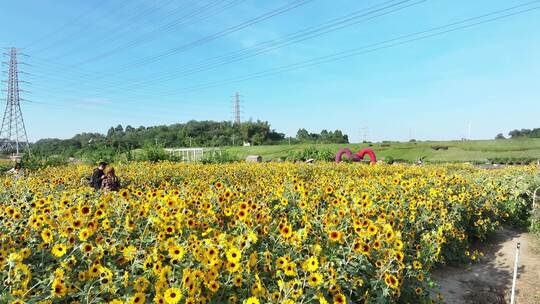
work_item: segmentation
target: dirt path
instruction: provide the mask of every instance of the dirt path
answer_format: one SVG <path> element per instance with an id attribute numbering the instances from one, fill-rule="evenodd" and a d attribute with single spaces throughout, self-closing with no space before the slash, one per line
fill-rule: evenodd
<path id="1" fill-rule="evenodd" d="M 443 295 L 446 303 L 472 303 L 487 304 L 510 303 L 510 297 L 516 245 L 519 240 L 521 246 L 519 260 L 516 300 L 516 304 L 540 304 L 540 246 L 538 240 L 530 234 L 507 229 L 501 229 L 485 244 L 479 249 L 486 254 L 481 262 L 465 267 L 444 267 L 436 270 L 433 274 L 434 279 L 441 287 L 440 291 Z"/>

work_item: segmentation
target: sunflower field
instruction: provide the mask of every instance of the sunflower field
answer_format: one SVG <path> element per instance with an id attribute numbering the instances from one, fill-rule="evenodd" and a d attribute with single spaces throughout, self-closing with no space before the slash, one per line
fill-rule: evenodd
<path id="1" fill-rule="evenodd" d="M 471 240 L 481 240 L 504 223 L 522 220 L 524 204 L 520 203 L 520 193 L 516 191 L 534 177 L 536 167 L 524 167 L 484 170 L 465 165 L 420 166 L 341 164 L 297 164 L 285 163 L 251 164 L 241 163 L 216 165 L 137 162 L 115 166 L 123 186 L 119 192 L 96 192 L 82 181 L 92 172 L 91 166 L 79 165 L 43 169 L 20 177 L 0 176 L 0 303 L 250 303 L 418 303 L 443 302 L 434 293 L 429 271 L 439 263 L 475 261 L 482 254 L 469 248 Z"/>

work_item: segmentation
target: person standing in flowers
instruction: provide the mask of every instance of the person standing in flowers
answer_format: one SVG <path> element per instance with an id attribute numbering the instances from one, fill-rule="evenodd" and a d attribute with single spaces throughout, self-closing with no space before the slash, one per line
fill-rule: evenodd
<path id="1" fill-rule="evenodd" d="M 95 168 L 92 175 L 90 179 L 90 186 L 91 186 L 96 190 L 100 190 L 102 186 L 103 179 L 105 178 L 105 174 L 104 171 L 108 163 L 104 162 L 100 162 L 97 168 Z"/>
<path id="2" fill-rule="evenodd" d="M 13 168 L 7 171 L 7 173 L 13 174 L 17 174 L 20 173 L 22 168 L 21 163 L 17 162 L 16 162 Z"/>
<path id="3" fill-rule="evenodd" d="M 23 175 L 22 166 L 20 162 L 17 162 L 13 168 L 7 171 L 8 174 L 12 174 L 15 180 L 16 180 Z"/>
<path id="4" fill-rule="evenodd" d="M 120 185 L 118 177 L 115 175 L 115 171 L 113 167 L 109 168 L 102 182 L 101 189 L 105 191 L 118 191 Z"/>

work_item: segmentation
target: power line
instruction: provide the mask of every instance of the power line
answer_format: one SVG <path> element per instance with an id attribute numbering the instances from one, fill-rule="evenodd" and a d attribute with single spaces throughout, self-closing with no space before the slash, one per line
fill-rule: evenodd
<path id="1" fill-rule="evenodd" d="M 144 58 L 140 60 L 124 66 L 120 68 L 120 71 L 125 71 L 140 66 L 155 62 L 181 52 L 183 52 L 215 40 L 219 38 L 230 34 L 249 27 L 300 7 L 314 0 L 295 0 L 295 1 L 251 19 L 245 21 L 241 23 L 197 40 L 168 50 L 164 52 Z"/>
<path id="2" fill-rule="evenodd" d="M 540 2 L 540 0 L 538 0 L 485 14 L 444 25 L 413 33 L 352 49 L 299 62 L 258 72 L 217 81 L 200 84 L 169 92 L 169 95 L 184 94 L 206 89 L 270 76 L 294 70 L 318 65 L 364 54 L 370 53 L 397 46 L 446 34 L 452 32 L 472 27 L 517 15 L 523 14 L 540 8 L 540 6 L 521 10 L 503 15 L 499 14 L 514 10 L 521 7 Z M 485 19 L 477 22 L 472 22 L 481 19 Z M 487 18 L 496 15 L 500 15 L 491 18 Z"/>
<path id="3" fill-rule="evenodd" d="M 140 44 L 146 43 L 157 38 L 167 32 L 169 32 L 176 27 L 181 24 L 185 26 L 196 23 L 218 14 L 246 0 L 235 0 L 222 7 L 217 6 L 222 0 L 212 2 L 202 7 L 189 13 L 174 21 L 144 35 L 136 39 L 121 45 L 111 50 L 103 52 L 95 56 L 77 63 L 72 66 L 80 66 L 109 57 L 122 50 L 128 49 Z M 213 7 L 218 9 L 213 10 Z M 191 23 L 187 22 L 191 20 Z"/>
<path id="4" fill-rule="evenodd" d="M 353 12 L 341 17 L 333 19 L 324 23 L 304 29 L 276 39 L 258 44 L 247 50 L 242 50 L 231 53 L 231 56 L 223 55 L 208 59 L 206 64 L 199 64 L 190 69 L 161 74 L 161 76 L 155 77 L 145 81 L 134 83 L 132 88 L 137 88 L 146 87 L 153 84 L 178 78 L 189 76 L 204 71 L 211 70 L 224 65 L 233 63 L 292 44 L 307 40 L 313 38 L 350 26 L 392 13 L 427 1 L 428 0 L 422 0 L 406 4 L 412 0 L 406 0 L 398 1 L 392 0 Z M 213 63 L 211 59 L 221 59 Z"/>
<path id="5" fill-rule="evenodd" d="M 89 31 L 94 28 L 98 24 L 95 22 L 90 22 L 90 24 L 82 25 L 77 26 L 79 27 L 70 26 L 65 28 L 74 29 L 68 35 L 59 39 L 54 41 L 48 45 L 39 49 L 33 52 L 39 53 L 58 47 L 62 46 L 68 42 L 72 43 L 74 41 L 81 38 L 85 37 L 84 33 Z M 114 9 L 107 10 L 106 16 L 112 16 L 115 12 L 133 2 L 129 0 L 124 0 Z M 91 14 L 84 14 L 82 18 L 79 19 L 79 21 L 85 19 L 83 18 Z M 97 6 L 98 8 L 102 4 L 106 3 L 106 0 Z M 96 6 L 93 7 L 96 8 Z"/>
<path id="6" fill-rule="evenodd" d="M 82 49 L 87 49 L 96 45 L 104 45 L 109 42 L 118 41 L 129 33 L 135 32 L 137 28 L 144 24 L 146 17 L 150 16 L 160 8 L 160 7 L 168 5 L 176 0 L 159 0 L 143 10 L 135 10 L 135 15 L 134 15 L 124 20 L 120 19 L 112 27 L 107 29 L 107 35 L 98 35 L 98 39 L 85 39 L 86 43 L 78 47 L 72 48 L 73 50 L 56 55 L 58 56 L 50 60 L 64 59 L 66 57 L 76 53 Z M 189 2 L 179 7 L 183 9 L 192 3 Z M 82 35 L 82 37 L 86 38 L 90 35 Z"/>
<path id="7" fill-rule="evenodd" d="M 158 37 L 164 33 L 169 32 L 180 24 L 187 26 L 191 25 L 218 14 L 246 0 L 234 0 L 221 7 L 217 6 L 220 2 L 224 2 L 224 0 L 215 0 L 215 1 L 195 10 L 189 11 L 181 17 L 154 30 L 145 34 L 141 37 L 135 40 L 128 42 L 128 47 L 147 42 Z M 80 70 L 80 67 L 76 65 L 63 65 L 56 62 L 50 62 L 52 61 L 41 59 L 50 65 L 53 64 L 59 66 L 61 71 L 70 70 Z M 91 72 L 93 78 L 89 79 L 86 79 L 87 82 L 89 80 L 93 81 L 111 77 L 111 74 L 105 73 Z M 166 17 L 176 14 L 176 13 L 185 11 L 185 6 L 176 8 L 173 12 L 168 13 Z M 87 60 L 96 60 L 98 58 L 92 58 Z M 118 78 L 117 74 L 113 76 Z"/>
<path id="8" fill-rule="evenodd" d="M 264 71 L 213 82 L 200 84 L 195 86 L 184 88 L 178 91 L 170 92 L 170 95 L 179 94 L 183 94 L 213 87 L 269 76 L 297 69 L 325 63 L 363 54 L 369 53 L 419 40 L 433 37 L 482 24 L 492 22 L 501 19 L 535 10 L 540 7 L 534 7 L 505 14 L 505 13 L 540 1 L 532 1 L 520 5 L 463 20 L 445 25 L 406 35 L 353 49 L 292 64 L 271 69 Z"/>
<path id="9" fill-rule="evenodd" d="M 45 35 L 41 38 L 33 42 L 32 42 L 25 46 L 25 48 L 28 48 L 41 43 L 41 42 L 50 40 L 52 36 L 53 37 L 64 30 L 68 28 L 72 28 L 75 24 L 79 22 L 87 16 L 92 12 L 101 6 L 105 3 L 106 3 L 106 0 L 99 0 L 93 3 L 95 4 L 88 10 L 77 16 L 66 23 L 47 34 Z"/>
<path id="10" fill-rule="evenodd" d="M 368 21 L 378 17 L 384 16 L 395 12 L 427 1 L 428 0 L 421 0 L 400 7 L 399 5 L 412 1 L 410 0 L 404 0 L 387 6 L 379 7 L 381 4 L 373 6 L 367 9 L 363 9 L 329 21 L 319 25 L 313 26 L 273 40 L 264 42 L 257 44 L 252 47 L 233 52 L 201 61 L 192 66 L 188 66 L 182 70 L 166 73 L 154 78 L 150 81 L 145 81 L 143 86 L 188 76 L 205 71 L 212 70 L 222 66 L 248 59 L 258 55 L 279 49 L 292 44 L 297 43 L 348 27 L 359 23 Z M 385 2 L 386 3 L 396 2 L 394 0 Z M 141 83 L 136 86 L 140 87 Z"/>
<path id="11" fill-rule="evenodd" d="M 220 37 L 242 29 L 255 24 L 271 18 L 289 11 L 305 4 L 314 0 L 298 0 L 293 2 L 274 10 L 239 24 L 229 28 L 225 30 L 203 38 L 189 44 L 190 47 L 194 47 L 203 43 L 206 43 L 212 40 L 214 40 Z M 232 3 L 238 3 L 246 0 L 237 0 Z M 102 79 L 109 75 L 103 75 Z M 158 57 L 154 56 L 154 60 Z M 161 54 L 157 56 L 162 56 Z M 100 79 L 97 78 L 93 80 Z M 76 66 L 72 66 L 73 68 Z"/>

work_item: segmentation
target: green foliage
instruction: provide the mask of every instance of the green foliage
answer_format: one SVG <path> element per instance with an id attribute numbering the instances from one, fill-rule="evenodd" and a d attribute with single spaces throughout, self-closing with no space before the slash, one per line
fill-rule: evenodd
<path id="1" fill-rule="evenodd" d="M 469 162 L 475 164 L 488 164 L 488 159 L 501 158 L 513 158 L 515 163 L 527 163 L 533 159 L 540 159 L 540 139 L 508 139 L 506 140 L 487 140 L 434 142 L 430 141 L 417 141 L 416 143 L 400 142 L 373 143 L 372 147 L 378 159 L 385 159 L 390 156 L 395 160 L 400 159 L 407 163 L 415 163 L 418 159 L 422 159 L 423 163 Z M 299 151 L 312 146 L 322 149 L 327 149 L 335 153 L 341 148 L 347 147 L 354 153 L 367 146 L 366 144 L 325 144 L 299 143 L 295 140 L 291 140 L 291 144 L 254 146 L 250 147 L 233 147 L 227 148 L 232 152 L 236 153 L 240 158 L 244 158 L 248 155 L 260 155 L 265 159 L 284 159 L 291 156 L 291 151 Z M 435 145 L 448 146 L 450 149 L 436 151 L 430 148 Z"/>
<path id="2" fill-rule="evenodd" d="M 515 138 L 525 137 L 528 138 L 540 138 L 540 128 L 535 128 L 533 129 L 526 129 L 516 130 L 518 129 L 513 130 L 508 133 L 509 136 L 514 139 Z"/>
<path id="3" fill-rule="evenodd" d="M 497 164 L 516 165 L 524 165 L 533 163 L 537 160 L 536 158 L 528 157 L 496 157 L 494 158 L 488 158 L 488 162 L 492 164 Z"/>
<path id="4" fill-rule="evenodd" d="M 540 238 L 540 173 L 536 178 L 533 184 L 530 189 L 531 197 L 531 198 L 535 200 L 535 207 L 531 210 L 530 219 L 530 231 L 534 233 Z M 533 197 L 536 196 L 535 198 Z"/>
<path id="5" fill-rule="evenodd" d="M 335 160 L 335 153 L 328 149 L 318 149 L 312 146 L 313 147 L 308 147 L 300 151 L 290 151 L 287 159 L 291 161 L 305 161 L 309 159 L 313 159 L 317 161 L 325 161 L 329 162 Z"/>
<path id="6" fill-rule="evenodd" d="M 314 133 L 309 133 L 306 129 L 302 128 L 297 131 L 296 140 L 299 142 L 306 142 L 329 143 L 349 143 L 348 136 L 349 135 L 343 134 L 341 130 L 329 131 L 323 129 L 320 134 Z"/>
<path id="7" fill-rule="evenodd" d="M 58 139 L 42 139 L 32 145 L 32 149 L 42 154 L 60 154 L 66 156 L 84 156 L 93 162 L 98 157 L 113 158 L 117 154 L 151 145 L 160 145 L 164 147 L 189 147 L 193 146 L 206 147 L 242 145 L 244 141 L 256 145 L 282 143 L 285 135 L 272 130 L 269 123 L 264 121 L 249 121 L 231 125 L 231 123 L 226 121 L 219 122 L 213 121 L 190 121 L 186 123 L 160 126 L 134 128 L 128 125 L 124 128 L 120 125 L 110 128 L 106 135 L 95 133 L 85 133 L 77 134 L 73 138 L 64 140 Z M 106 152 L 100 152 L 95 150 L 109 150 Z M 128 159 L 133 156 L 127 155 Z"/>
<path id="8" fill-rule="evenodd" d="M 152 162 L 156 162 L 160 161 L 169 160 L 170 156 L 169 155 L 162 146 L 158 145 L 154 145 L 148 144 L 143 147 L 142 159 L 141 157 L 139 160 L 143 160 Z"/>
<path id="9" fill-rule="evenodd" d="M 539 239 L 540 237 L 540 207 L 536 207 L 531 213 L 531 222 L 530 231 L 535 234 Z"/>
<path id="10" fill-rule="evenodd" d="M 502 175 L 495 180 L 486 179 L 481 182 L 493 185 L 494 188 L 501 189 L 509 194 L 504 199 L 504 203 L 499 206 L 499 209 L 505 213 L 504 222 L 507 225 L 523 228 L 527 228 L 530 224 L 532 203 L 532 197 L 535 187 L 537 187 L 538 180 L 535 181 L 534 175 L 510 174 Z"/>
<path id="11" fill-rule="evenodd" d="M 5 159 L 0 158 L 0 173 L 4 172 L 10 169 L 14 166 L 14 164 L 11 160 Z"/>
<path id="12" fill-rule="evenodd" d="M 104 161 L 108 163 L 112 163 L 117 159 L 119 152 L 118 150 L 111 147 L 108 147 L 103 145 L 103 146 L 98 147 L 85 151 L 79 151 L 75 156 L 92 163 L 97 163 L 101 161 Z"/>
<path id="13" fill-rule="evenodd" d="M 33 171 L 48 167 L 67 165 L 69 161 L 65 157 L 57 155 L 47 156 L 46 155 L 34 154 L 31 155 L 25 154 L 21 160 L 21 165 L 24 170 L 29 170 Z"/>
<path id="14" fill-rule="evenodd" d="M 227 151 L 222 151 L 219 153 L 209 153 L 200 161 L 204 164 L 232 163 L 240 160 L 236 155 L 231 153 Z"/>

